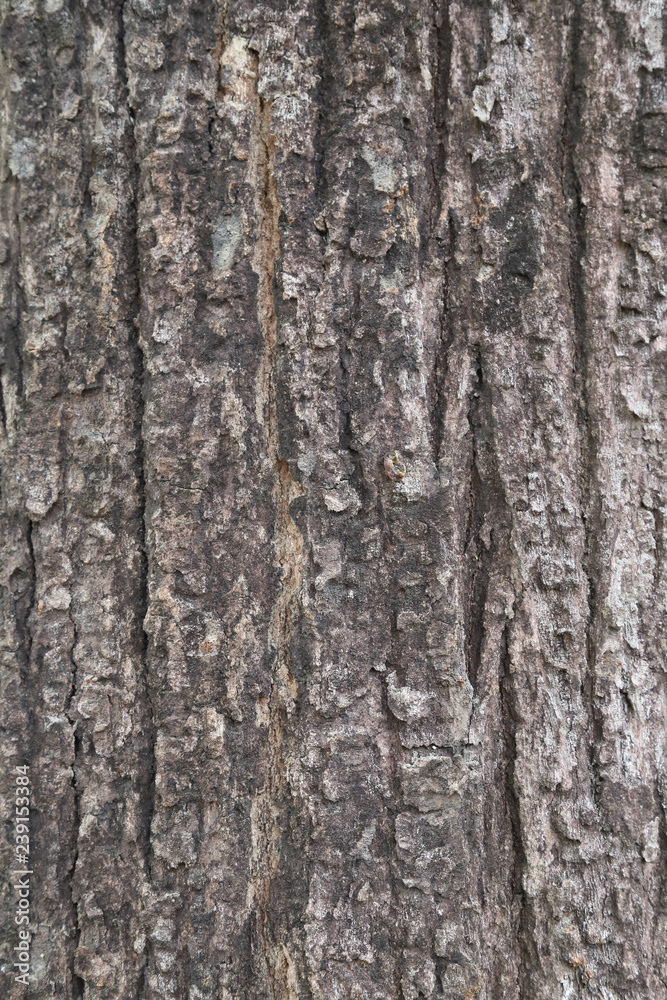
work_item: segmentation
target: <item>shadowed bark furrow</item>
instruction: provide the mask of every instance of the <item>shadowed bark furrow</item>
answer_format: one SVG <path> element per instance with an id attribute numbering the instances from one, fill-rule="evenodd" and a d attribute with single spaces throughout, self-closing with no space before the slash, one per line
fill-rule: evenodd
<path id="1" fill-rule="evenodd" d="M 138 235 L 138 208 L 140 173 L 135 136 L 135 112 L 131 104 L 126 54 L 126 36 L 127 2 L 123 2 L 119 9 L 117 42 L 118 52 L 119 95 L 127 111 L 126 139 L 128 179 L 129 183 L 126 246 L 128 274 L 127 285 L 127 312 L 129 343 L 132 367 L 131 398 L 134 405 L 133 435 L 135 450 L 135 470 L 138 505 L 137 528 L 138 568 L 137 593 L 134 608 L 136 625 L 140 632 L 140 667 L 136 698 L 142 733 L 142 751 L 137 776 L 138 807 L 137 838 L 141 856 L 140 866 L 143 885 L 150 884 L 152 869 L 151 831 L 155 807 L 156 787 L 156 738 L 155 715 L 148 664 L 149 636 L 144 627 L 145 618 L 148 611 L 150 571 L 146 540 L 146 521 L 147 499 L 145 465 L 144 422 L 145 379 L 144 362 L 140 339 L 141 291 L 141 266 Z M 132 946 L 140 961 L 136 983 L 136 999 L 140 1000 L 144 995 L 146 969 L 150 961 L 150 939 L 143 928 Z"/>
<path id="2" fill-rule="evenodd" d="M 448 309 L 448 295 L 451 261 L 455 237 L 452 221 L 443 205 L 441 186 L 447 145 L 447 113 L 451 52 L 451 34 L 449 22 L 449 5 L 441 0 L 433 0 L 432 55 L 432 99 L 433 103 L 431 119 L 433 149 L 429 152 L 430 189 L 428 203 L 429 235 L 437 239 L 443 272 L 443 288 L 438 338 L 436 342 L 429 380 L 429 392 L 431 413 L 433 461 L 437 468 L 440 457 L 447 399 L 445 388 L 448 371 L 448 358 L 452 342 L 453 331 Z"/>
<path id="3" fill-rule="evenodd" d="M 571 256 L 570 291 L 574 324 L 574 387 L 580 442 L 580 459 L 581 475 L 580 496 L 581 514 L 584 531 L 584 552 L 581 566 L 586 580 L 588 609 L 586 625 L 586 646 L 587 668 L 582 683 L 582 693 L 590 720 L 588 750 L 593 797 L 596 802 L 599 790 L 597 751 L 601 738 L 601 727 L 594 695 L 594 659 L 596 652 L 595 632 L 598 626 L 597 591 L 599 585 L 597 533 L 601 513 L 596 481 L 596 437 L 589 410 L 589 379 L 591 375 L 591 347 L 586 319 L 585 277 L 583 267 L 586 254 L 586 211 L 576 170 L 576 149 L 583 139 L 581 112 L 584 63 L 581 48 L 581 4 L 575 3 L 568 21 L 568 80 L 562 134 L 562 164 L 563 192 L 568 204 Z"/>
<path id="4" fill-rule="evenodd" d="M 511 879 L 511 886 L 515 911 L 514 917 L 518 952 L 516 966 L 517 977 L 515 986 L 517 998 L 521 998 L 523 994 L 522 986 L 528 965 L 534 958 L 529 929 L 525 920 L 526 895 L 524 889 L 524 877 L 528 866 L 522 841 L 520 804 L 515 785 L 515 766 L 517 757 L 516 738 L 516 707 L 512 691 L 512 665 L 509 652 L 510 642 L 509 635 L 511 630 L 508 622 L 502 636 L 502 670 L 500 681 L 501 717 L 505 747 L 505 787 L 506 805 L 511 827 L 513 852 Z"/>

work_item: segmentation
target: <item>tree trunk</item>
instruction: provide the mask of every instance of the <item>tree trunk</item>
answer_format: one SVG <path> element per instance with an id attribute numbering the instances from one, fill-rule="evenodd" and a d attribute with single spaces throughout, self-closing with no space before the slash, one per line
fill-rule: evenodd
<path id="1" fill-rule="evenodd" d="M 3 996 L 38 1000 L 517 1000 L 667 998 L 667 568 L 666 360 L 667 80 L 664 70 L 662 0 L 107 0 L 3 0 L 1 245 L 2 397 L 2 921 Z M 30 773 L 30 979 L 17 982 L 15 787 L 19 765 Z"/>

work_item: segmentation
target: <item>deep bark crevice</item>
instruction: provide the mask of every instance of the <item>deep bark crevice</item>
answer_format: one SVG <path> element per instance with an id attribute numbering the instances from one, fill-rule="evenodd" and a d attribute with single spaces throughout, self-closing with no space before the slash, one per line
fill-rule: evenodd
<path id="1" fill-rule="evenodd" d="M 33 540 L 34 522 L 28 517 L 25 523 L 24 535 L 28 558 L 28 597 L 24 611 L 17 620 L 17 624 L 24 654 L 23 659 L 23 671 L 21 689 L 23 708 L 26 717 L 30 723 L 25 738 L 26 742 L 23 749 L 24 761 L 34 760 L 34 744 L 37 731 L 36 721 L 36 706 L 32 684 L 30 678 L 32 658 L 33 636 L 33 627 L 32 618 L 35 606 L 36 592 L 36 561 Z"/>
<path id="2" fill-rule="evenodd" d="M 73 581 L 69 588 L 70 600 L 67 618 L 71 627 L 71 643 L 67 650 L 70 666 L 70 686 L 63 714 L 70 724 L 73 748 L 71 767 L 72 773 L 70 784 L 73 806 L 71 837 L 72 841 L 72 861 L 67 873 L 66 886 L 72 915 L 74 940 L 71 950 L 71 964 L 72 1000 L 80 1000 L 83 996 L 84 984 L 76 972 L 76 954 L 81 935 L 80 916 L 75 896 L 74 883 L 79 854 L 80 827 L 82 818 L 80 804 L 82 792 L 80 772 L 85 754 L 79 720 L 77 715 L 78 673 L 76 654 L 79 638 Z M 67 402 L 63 402 L 60 411 L 57 446 L 57 457 L 59 461 L 59 501 L 50 514 L 59 517 L 62 546 L 65 552 L 70 553 L 72 541 L 69 534 L 70 508 L 68 493 L 68 475 L 70 463 L 71 420 L 72 415 Z M 66 371 L 67 351 L 63 340 L 61 352 L 62 366 Z"/>
<path id="3" fill-rule="evenodd" d="M 665 563 L 665 524 L 664 509 L 656 505 L 652 510 L 655 526 L 655 540 L 656 546 L 655 551 L 656 569 L 655 580 L 656 586 L 661 582 Z"/>
<path id="4" fill-rule="evenodd" d="M 654 910 L 654 915 L 652 925 L 652 953 L 655 954 L 655 940 L 658 929 L 660 915 L 667 907 L 667 826 L 666 789 L 661 778 L 657 778 L 654 784 L 654 799 L 659 822 L 658 837 L 659 857 L 662 863 L 662 871 L 658 881 L 657 901 Z"/>
<path id="5" fill-rule="evenodd" d="M 128 306 L 126 316 L 133 384 L 134 422 L 133 434 L 135 445 L 134 471 L 138 503 L 137 518 L 137 546 L 139 558 L 138 589 L 135 613 L 140 645 L 138 652 L 139 665 L 138 696 L 141 736 L 147 745 L 145 755 L 141 754 L 137 777 L 141 804 L 141 827 L 139 833 L 145 876 L 151 882 L 153 866 L 151 832 L 155 810 L 157 765 L 156 754 L 157 727 L 155 706 L 151 691 L 149 636 L 144 625 L 149 606 L 150 560 L 147 543 L 147 498 L 144 417 L 146 391 L 144 354 L 141 342 L 141 265 L 138 238 L 139 193 L 141 172 L 135 137 L 135 111 L 131 104 L 126 52 L 125 30 L 126 1 L 119 8 L 117 29 L 118 69 L 122 98 L 127 111 L 127 126 L 125 130 L 126 152 L 129 181 L 127 246 Z M 136 1000 L 144 995 L 146 974 L 152 947 L 150 936 L 146 933 L 143 960 L 137 980 Z"/>
<path id="6" fill-rule="evenodd" d="M 398 585 L 394 574 L 392 574 L 391 586 L 391 631 L 389 655 L 387 656 L 385 672 L 381 675 L 382 707 L 384 717 L 387 721 L 393 748 L 391 760 L 390 776 L 391 800 L 386 807 L 392 834 L 392 856 L 391 860 L 395 875 L 390 882 L 392 901 L 395 913 L 395 949 L 397 958 L 394 964 L 395 972 L 394 984 L 397 996 L 402 995 L 401 982 L 403 975 L 404 960 L 403 956 L 407 940 L 406 929 L 401 919 L 402 904 L 400 892 L 401 878 L 401 863 L 398 853 L 396 823 L 397 818 L 405 809 L 405 805 L 399 772 L 399 764 L 405 752 L 401 740 L 401 724 L 392 712 L 389 703 L 386 677 L 394 671 L 402 684 L 406 678 L 402 660 L 401 640 L 397 625 L 397 618 L 401 604 Z M 390 536 L 391 532 L 384 503 L 380 500 L 379 522 L 384 524 L 384 533 Z"/>
<path id="7" fill-rule="evenodd" d="M 450 0 L 432 0 L 432 21 L 435 39 L 433 65 L 433 105 L 432 112 L 434 129 L 436 137 L 436 150 L 431 162 L 431 180 L 435 196 L 435 205 L 431 204 L 430 231 L 437 230 L 442 210 L 440 184 L 445 175 L 446 163 L 446 150 L 448 137 L 448 111 L 452 42 L 450 19 Z"/>
<path id="8" fill-rule="evenodd" d="M 79 855 L 78 840 L 81 817 L 80 812 L 80 801 L 82 792 L 77 786 L 75 765 L 77 759 L 81 757 L 82 747 L 82 739 L 75 727 L 74 734 L 74 754 L 72 786 L 74 797 L 73 834 L 73 854 L 71 866 L 68 873 L 68 889 L 72 915 L 74 936 L 72 948 L 72 963 L 71 967 L 72 985 L 72 1000 L 82 1000 L 85 988 L 84 980 L 76 972 L 76 957 L 81 937 L 78 906 L 74 899 L 73 881 L 76 875 L 76 869 Z"/>
<path id="9" fill-rule="evenodd" d="M 583 138 L 581 128 L 581 111 L 583 66 L 580 48 L 582 33 L 581 0 L 575 0 L 569 22 L 567 78 L 564 114 L 561 139 L 562 146 L 561 163 L 563 195 L 569 207 L 569 222 L 571 247 L 569 281 L 571 304 L 574 322 L 574 363 L 573 382 L 577 411 L 577 424 L 580 435 L 580 489 L 584 545 L 582 568 L 585 578 L 587 609 L 585 632 L 586 675 L 582 681 L 582 693 L 591 724 L 591 735 L 588 741 L 587 751 L 594 798 L 598 802 L 601 782 L 597 748 L 601 746 L 602 728 L 596 703 L 595 684 L 596 630 L 599 616 L 597 604 L 599 561 L 597 550 L 601 512 L 596 486 L 597 478 L 596 445 L 590 413 L 590 349 L 586 310 L 586 283 L 583 263 L 586 256 L 586 211 L 577 170 L 577 148 Z"/>
<path id="10" fill-rule="evenodd" d="M 453 213 L 448 212 L 446 222 L 446 239 L 439 234 L 443 227 L 441 182 L 445 175 L 448 132 L 448 119 L 449 83 L 452 43 L 449 16 L 449 0 L 433 0 L 432 19 L 434 37 L 433 74 L 432 124 L 435 141 L 435 152 L 431 159 L 429 172 L 430 202 L 429 232 L 436 235 L 439 253 L 442 257 L 442 293 L 438 334 L 435 345 L 433 366 L 428 389 L 432 438 L 433 461 L 437 469 L 441 452 L 447 402 L 445 388 L 449 367 L 449 355 L 453 342 L 454 332 L 449 303 L 451 284 L 451 265 L 456 239 L 456 230 Z"/>
<path id="11" fill-rule="evenodd" d="M 1 373 L 6 374 L 8 380 L 15 378 L 16 394 L 16 403 L 19 407 L 23 400 L 23 347 L 21 335 L 22 316 L 26 311 L 25 295 L 20 279 L 21 243 L 21 223 L 18 205 L 20 194 L 20 183 L 18 179 L 10 175 L 4 182 L 8 190 L 7 200 L 11 221 L 9 228 L 14 237 L 13 244 L 8 248 L 11 259 L 12 276 L 11 281 L 15 297 L 13 315 L 7 325 L 4 340 L 4 355 Z M 3 427 L 6 433 L 8 429 L 7 421 L 9 416 L 6 408 L 5 391 L 0 381 L 0 397 L 2 401 L 2 414 Z"/>
<path id="12" fill-rule="evenodd" d="M 437 469 L 441 455 L 447 406 L 446 385 L 449 369 L 449 358 L 454 340 L 454 326 L 451 314 L 449 296 L 451 285 L 451 263 L 454 252 L 456 233 L 453 215 L 449 213 L 447 221 L 448 243 L 446 247 L 442 246 L 443 260 L 443 286 L 440 310 L 440 322 L 435 347 L 432 374 L 429 380 L 428 395 L 430 402 L 430 421 L 433 461 Z"/>
<path id="13" fill-rule="evenodd" d="M 5 402 L 5 394 L 1 376 L 0 378 L 0 424 L 4 436 L 7 436 L 7 408 Z M 0 372 L 0 375 L 4 373 L 4 363 L 3 365 L 3 372 Z"/>
<path id="14" fill-rule="evenodd" d="M 502 505 L 501 484 L 492 450 L 492 421 L 490 388 L 484 381 L 482 352 L 478 348 L 475 358 L 475 375 L 468 416 L 471 438 L 468 511 L 464 549 L 465 609 L 465 652 L 468 677 L 474 693 L 476 692 L 481 661 L 484 635 L 484 619 L 490 575 L 497 543 L 493 536 L 498 529 Z"/>
<path id="15" fill-rule="evenodd" d="M 516 735 L 517 731 L 516 710 L 513 689 L 514 684 L 510 648 L 511 626 L 506 622 L 502 633 L 500 657 L 501 673 L 499 685 L 502 731 L 505 753 L 504 782 L 506 804 L 511 836 L 513 863 L 511 877 L 513 901 L 518 900 L 518 911 L 515 930 L 518 956 L 517 967 L 518 971 L 517 1000 L 521 1000 L 526 994 L 524 989 L 528 963 L 529 942 L 530 938 L 527 923 L 528 916 L 526 894 L 523 887 L 523 875 L 527 868 L 527 860 L 522 839 L 520 801 L 515 785 L 515 765 L 517 757 Z"/>
<path id="16" fill-rule="evenodd" d="M 156 729 L 155 707 L 151 697 L 149 659 L 149 637 L 144 627 L 149 601 L 150 560 L 147 545 L 147 499 L 145 442 L 144 438 L 145 380 L 145 367 L 143 350 L 141 344 L 141 266 L 138 239 L 139 188 L 141 175 L 135 139 L 135 114 L 131 104 L 125 50 L 125 2 L 120 9 L 117 40 L 119 56 L 118 63 L 121 88 L 128 114 L 128 126 L 126 130 L 127 156 L 130 179 L 130 196 L 128 202 L 128 281 L 130 285 L 127 317 L 134 386 L 133 391 L 134 406 L 135 474 L 139 506 L 138 513 L 138 546 L 140 562 L 138 605 L 136 612 L 141 639 L 140 660 L 140 684 L 142 708 L 149 745 L 149 757 L 144 766 L 141 782 L 144 792 L 144 858 L 148 877 L 151 872 L 151 828 L 155 804 L 155 786 L 157 767 L 155 755 Z"/>
<path id="17" fill-rule="evenodd" d="M 77 683 L 77 667 L 74 652 L 78 642 L 78 635 L 75 614 L 69 613 L 73 632 L 73 639 L 70 655 L 72 667 L 71 678 L 71 685 L 65 710 L 65 715 L 72 727 L 73 749 L 71 788 L 73 799 L 72 832 L 72 859 L 67 875 L 67 889 L 72 917 L 74 938 L 71 957 L 72 1000 L 80 1000 L 83 996 L 84 987 L 83 980 L 76 974 L 76 955 L 81 935 L 78 906 L 75 900 L 74 882 L 79 854 L 79 835 L 81 820 L 81 810 L 80 803 L 82 792 L 78 778 L 77 762 L 81 761 L 83 754 L 83 740 L 78 727 L 78 721 L 73 715 L 76 711 Z"/>
<path id="18" fill-rule="evenodd" d="M 257 376 L 257 415 L 262 427 L 275 508 L 273 544 L 276 586 L 268 633 L 270 667 L 269 724 L 265 788 L 259 793 L 258 826 L 263 839 L 262 863 L 252 876 L 257 904 L 256 941 L 270 997 L 277 999 L 281 994 L 282 955 L 279 944 L 273 940 L 269 916 L 271 883 L 277 866 L 280 846 L 276 839 L 275 816 L 286 796 L 282 749 L 283 724 L 292 676 L 289 651 L 295 604 L 301 584 L 303 539 L 290 513 L 290 502 L 303 490 L 292 478 L 289 463 L 280 457 L 277 386 L 278 317 L 276 308 L 281 250 L 279 220 L 281 211 L 274 172 L 274 140 L 270 130 L 271 102 L 263 100 L 257 88 L 261 67 L 258 53 L 254 53 L 256 117 L 254 143 L 257 240 L 253 268 L 257 276 L 257 316 L 263 339 L 263 352 Z"/>
<path id="19" fill-rule="evenodd" d="M 290 569 L 281 562 L 279 535 L 282 526 L 278 523 L 289 515 L 284 500 L 277 434 L 275 367 L 277 344 L 277 320 L 274 297 L 276 265 L 279 255 L 278 204 L 272 165 L 272 145 L 269 131 L 270 107 L 256 92 L 257 112 L 256 154 L 257 158 L 258 243 L 261 249 L 258 271 L 258 317 L 264 340 L 259 389 L 262 402 L 266 445 L 274 471 L 279 508 L 276 521 L 274 544 L 278 561 L 278 574 L 285 574 L 278 584 L 279 592 L 275 605 L 270 640 L 273 646 L 268 704 L 269 710 L 268 758 L 261 816 L 259 824 L 264 843 L 263 866 L 256 888 L 257 910 L 257 943 L 271 1000 L 278 1000 L 275 963 L 272 955 L 273 943 L 269 919 L 269 901 L 273 861 L 275 857 L 273 810 L 279 791 L 280 774 L 281 708 L 276 675 L 285 652 L 287 606 L 279 606 L 283 583 Z M 255 59 L 256 81 L 259 76 L 259 55 Z"/>

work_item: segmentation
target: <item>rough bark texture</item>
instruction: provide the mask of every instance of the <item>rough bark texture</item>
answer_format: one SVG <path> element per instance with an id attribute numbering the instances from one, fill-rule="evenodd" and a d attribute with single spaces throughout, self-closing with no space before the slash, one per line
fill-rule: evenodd
<path id="1" fill-rule="evenodd" d="M 5 801 L 0 938 L 4 997 L 54 1000 L 543 1000 L 667 998 L 667 570 L 667 462 L 663 442 L 667 402 L 667 97 L 660 0 L 2 0 L 0 311 L 2 334 L 0 741 Z M 32 980 L 27 988 L 13 981 L 12 768 L 28 762 L 32 778 Z"/>

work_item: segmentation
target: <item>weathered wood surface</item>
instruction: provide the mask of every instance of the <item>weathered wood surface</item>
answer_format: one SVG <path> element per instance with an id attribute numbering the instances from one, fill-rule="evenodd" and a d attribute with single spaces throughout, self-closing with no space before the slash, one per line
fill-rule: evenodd
<path id="1" fill-rule="evenodd" d="M 665 424 L 667 393 L 667 107 L 662 0 L 228 0 L 127 0 L 2 0 L 0 321 L 2 325 L 1 748 L 6 802 L 14 763 L 30 763 L 33 785 L 32 985 L 13 983 L 12 827 L 3 840 L 1 947 L 5 997 L 61 1000 L 436 1000 L 667 999 Z M 397 449 L 407 471 L 401 479 L 383 459 Z"/>

